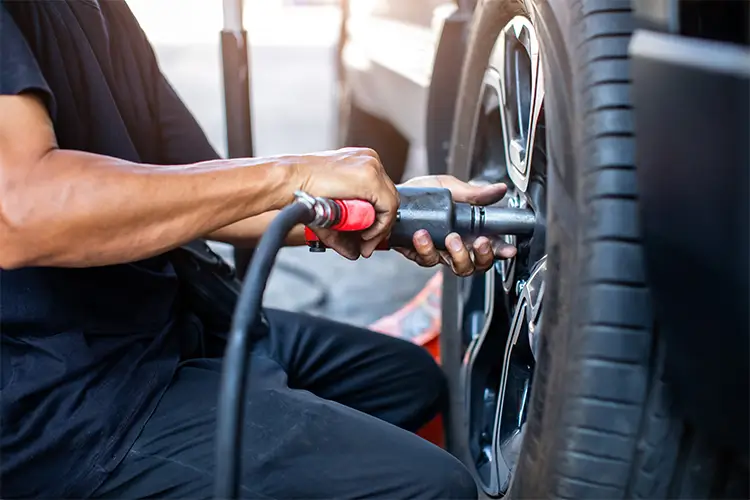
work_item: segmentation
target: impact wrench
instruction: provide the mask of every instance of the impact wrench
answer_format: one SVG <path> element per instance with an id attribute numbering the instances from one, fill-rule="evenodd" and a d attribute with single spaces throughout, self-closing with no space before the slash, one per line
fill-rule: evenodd
<path id="1" fill-rule="evenodd" d="M 427 230 L 437 250 L 445 250 L 445 238 L 454 231 L 463 238 L 470 237 L 508 235 L 532 235 L 537 219 L 531 210 L 502 207 L 487 207 L 454 202 L 450 190 L 441 188 L 399 187 L 398 191 L 400 202 L 395 221 L 388 238 L 377 249 L 413 248 L 413 235 L 420 230 Z M 297 193 L 297 200 L 307 205 L 315 214 L 314 220 L 305 227 L 306 242 L 311 251 L 320 252 L 327 250 L 310 227 L 328 228 L 340 231 L 357 231 L 369 228 L 375 220 L 375 209 L 370 203 L 360 200 L 334 200 L 323 198 L 314 198 L 304 193 Z"/>
<path id="2" fill-rule="evenodd" d="M 304 224 L 306 241 L 310 251 L 321 252 L 327 249 L 310 228 L 324 228 L 340 231 L 361 231 L 370 227 L 376 219 L 375 209 L 370 203 L 362 200 L 338 200 L 311 196 L 303 192 L 297 192 L 295 202 L 282 209 L 263 235 L 253 256 L 238 299 L 225 352 L 217 413 L 215 499 L 238 498 L 241 478 L 241 456 L 246 385 L 251 346 L 250 332 L 256 329 L 263 318 L 261 310 L 263 293 L 276 256 L 288 233 L 298 224 Z M 485 207 L 453 202 L 450 190 L 441 188 L 400 187 L 398 191 L 400 202 L 396 218 L 387 241 L 377 248 L 384 250 L 390 248 L 413 248 L 412 236 L 419 230 L 426 230 L 438 250 L 445 250 L 445 238 L 454 232 L 464 237 L 511 235 L 532 236 L 536 223 L 536 216 L 532 210 L 502 207 Z"/>

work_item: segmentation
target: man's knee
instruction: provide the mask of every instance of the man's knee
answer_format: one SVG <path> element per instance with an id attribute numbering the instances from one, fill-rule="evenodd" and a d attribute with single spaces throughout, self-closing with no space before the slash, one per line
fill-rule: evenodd
<path id="1" fill-rule="evenodd" d="M 402 389 L 410 393 L 409 397 L 412 403 L 420 408 L 417 420 L 424 421 L 416 425 L 421 425 L 446 408 L 448 401 L 448 392 L 447 381 L 442 370 L 429 353 L 420 346 L 405 343 L 403 347 L 403 354 L 402 359 L 405 365 L 409 367 L 410 371 L 409 381 L 401 380 Z"/>
<path id="2" fill-rule="evenodd" d="M 447 380 L 443 371 L 428 352 L 420 347 L 421 355 L 421 364 L 425 379 L 425 389 L 431 394 L 430 398 L 432 399 L 434 407 L 434 411 L 442 411 L 447 407 L 448 399 L 448 389 Z"/>
<path id="3" fill-rule="evenodd" d="M 458 459 L 447 453 L 440 453 L 431 460 L 426 461 L 423 466 L 431 468 L 422 479 L 423 494 L 418 496 L 422 498 L 447 499 L 458 500 L 478 498 L 478 494 L 476 484 L 472 476 L 466 468 Z"/>

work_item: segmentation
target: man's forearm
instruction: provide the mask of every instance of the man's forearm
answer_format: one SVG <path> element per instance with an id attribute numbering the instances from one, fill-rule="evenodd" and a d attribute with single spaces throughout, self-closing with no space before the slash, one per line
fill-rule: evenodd
<path id="1" fill-rule="evenodd" d="M 2 189 L 3 229 L 2 240 L 13 244 L 5 247 L 5 261 L 18 266 L 49 266 L 86 267 L 135 261 L 158 254 L 191 240 L 250 217 L 281 208 L 292 200 L 294 171 L 293 160 L 285 157 L 236 161 L 221 160 L 182 166 L 165 166 L 141 165 L 102 156 L 79 152 L 53 149 L 33 164 L 3 170 Z M 8 156 L 0 160 L 14 161 Z"/>
<path id="2" fill-rule="evenodd" d="M 273 219 L 278 213 L 277 209 L 266 213 L 243 220 L 217 230 L 207 235 L 206 238 L 212 240 L 230 244 L 242 248 L 253 248 L 255 247 Z M 289 233 L 285 241 L 286 246 L 299 246 L 305 244 L 304 233 L 304 225 L 298 225 Z"/>

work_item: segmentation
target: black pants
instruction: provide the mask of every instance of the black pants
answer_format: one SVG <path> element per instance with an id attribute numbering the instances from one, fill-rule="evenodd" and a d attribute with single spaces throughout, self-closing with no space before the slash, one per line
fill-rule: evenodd
<path id="1" fill-rule="evenodd" d="M 257 341 L 253 352 L 246 409 L 242 496 L 249 498 L 469 498 L 478 497 L 474 480 L 456 458 L 412 433 L 433 417 L 445 402 L 446 388 L 440 369 L 422 348 L 394 338 L 313 317 L 277 311 L 266 311 L 271 326 L 269 335 Z M 94 495 L 103 498 L 208 498 L 213 490 L 216 406 L 221 366 L 221 358 L 201 358 L 183 362 L 172 383 L 128 455 Z M 220 353 L 223 346 L 214 346 L 214 353 Z"/>

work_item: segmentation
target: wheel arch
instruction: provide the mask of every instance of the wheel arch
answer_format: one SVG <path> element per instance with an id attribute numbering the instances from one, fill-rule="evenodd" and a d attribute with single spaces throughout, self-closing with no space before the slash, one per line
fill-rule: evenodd
<path id="1" fill-rule="evenodd" d="M 429 173 L 435 175 L 447 173 L 448 167 L 447 159 L 449 150 L 461 72 L 466 46 L 466 34 L 471 21 L 473 7 L 459 4 L 459 8 L 444 21 L 435 55 L 428 96 L 425 133 L 425 140 Z"/>

